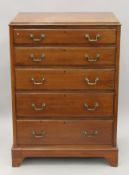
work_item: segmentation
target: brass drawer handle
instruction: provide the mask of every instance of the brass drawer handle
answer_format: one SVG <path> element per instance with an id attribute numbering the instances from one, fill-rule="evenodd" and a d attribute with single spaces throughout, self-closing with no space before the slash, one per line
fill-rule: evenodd
<path id="1" fill-rule="evenodd" d="M 42 103 L 41 107 L 37 107 L 35 103 L 32 103 L 32 108 L 36 111 L 42 111 L 46 108 L 46 104 L 44 103 Z"/>
<path id="2" fill-rule="evenodd" d="M 86 107 L 87 111 L 94 111 L 99 107 L 99 103 L 97 102 L 96 101 L 93 107 L 88 107 L 90 106 L 86 103 L 83 104 L 85 105 L 83 105 L 85 109 Z"/>
<path id="3" fill-rule="evenodd" d="M 95 130 L 91 132 L 89 132 L 86 130 L 84 130 L 83 133 L 84 136 L 89 137 L 94 137 L 98 134 L 98 130 Z"/>
<path id="4" fill-rule="evenodd" d="M 41 133 L 39 135 L 34 129 L 32 132 L 32 136 L 35 138 L 44 138 L 46 136 L 46 132 L 45 131 L 41 131 Z"/>
<path id="5" fill-rule="evenodd" d="M 35 38 L 34 34 L 30 34 L 30 38 L 35 42 L 38 43 L 42 41 L 45 37 L 45 34 L 41 34 L 40 37 L 41 38 Z"/>
<path id="6" fill-rule="evenodd" d="M 95 62 L 99 60 L 100 58 L 100 54 L 98 54 L 97 53 L 96 58 L 93 58 L 87 54 L 84 55 L 84 56 L 87 60 L 89 62 Z"/>
<path id="7" fill-rule="evenodd" d="M 85 34 L 85 38 L 90 42 L 96 42 L 101 38 L 100 34 L 97 34 L 95 38 L 96 39 L 91 39 L 89 34 Z"/>
<path id="8" fill-rule="evenodd" d="M 90 82 L 90 81 L 86 76 L 85 81 L 86 81 L 88 85 L 92 86 L 96 85 L 99 80 L 100 80 L 99 77 L 96 78 L 94 82 Z"/>
<path id="9" fill-rule="evenodd" d="M 34 85 L 42 85 L 45 80 L 44 76 L 43 78 L 42 76 L 41 80 L 35 80 L 34 76 L 33 78 L 32 76 L 31 81 L 32 81 Z"/>
<path id="10" fill-rule="evenodd" d="M 35 56 L 32 52 L 32 54 L 30 54 L 30 57 L 33 62 L 43 62 L 41 61 L 45 58 L 45 54 L 41 54 L 40 58 L 35 58 Z"/>

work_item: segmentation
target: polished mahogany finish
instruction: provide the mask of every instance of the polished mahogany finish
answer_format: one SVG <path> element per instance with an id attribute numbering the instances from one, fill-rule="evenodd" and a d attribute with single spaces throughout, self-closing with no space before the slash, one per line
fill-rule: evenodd
<path id="1" fill-rule="evenodd" d="M 114 89 L 114 77 L 115 71 L 112 69 L 81 69 L 71 68 L 73 69 L 65 68 L 56 68 L 52 69 L 40 68 L 25 69 L 27 68 L 21 69 L 17 68 L 15 69 L 16 81 L 16 89 L 19 90 L 32 90 L 36 89 L 36 90 L 40 89 L 41 90 L 58 90 L 62 89 L 69 90 L 77 90 L 82 89 L 80 90 L 93 89 Z"/>
<path id="2" fill-rule="evenodd" d="M 113 125 L 112 120 L 109 120 L 105 122 L 104 120 L 67 120 L 39 120 L 40 121 L 34 120 L 29 121 L 31 120 L 25 121 L 20 119 L 17 123 L 17 136 L 18 144 L 23 145 L 57 145 L 61 144 L 72 145 L 72 144 L 81 145 L 85 144 L 86 145 L 111 145 L 112 143 L 112 139 L 113 133 L 112 129 Z"/>
<path id="3" fill-rule="evenodd" d="M 104 65 L 114 66 L 115 64 L 115 58 L 116 48 L 114 47 L 67 47 L 15 47 L 15 64 L 18 66 L 37 66 L 41 65 L 46 66 L 83 66 L 85 69 L 85 66 L 89 65 L 94 66 L 92 65 L 106 66 Z"/>
<path id="4" fill-rule="evenodd" d="M 10 24 L 11 67 L 12 89 L 13 123 L 13 135 L 12 166 L 19 166 L 26 157 L 103 157 L 109 162 L 111 166 L 117 166 L 118 162 L 117 135 L 118 88 L 119 70 L 120 27 L 120 23 L 112 13 L 19 13 L 16 17 Z"/>
<path id="5" fill-rule="evenodd" d="M 87 92 L 89 93 L 16 93 L 16 102 L 17 116 L 22 117 L 57 117 L 61 118 L 66 117 L 71 117 L 75 118 L 80 117 L 84 117 L 86 120 L 86 117 L 102 117 L 104 116 L 105 118 L 109 117 L 113 117 L 113 113 L 114 95 L 113 93 L 93 93 Z M 44 108 L 43 104 L 45 104 Z"/>
<path id="6" fill-rule="evenodd" d="M 108 43 L 112 44 L 116 42 L 116 30 L 114 29 L 94 29 L 90 28 L 92 29 L 34 29 L 15 29 L 14 32 L 14 42 L 17 44 L 35 44 L 39 43 L 43 45 L 48 44 L 74 44 L 72 43 L 79 44 L 83 44 L 90 43 L 91 41 L 94 43 L 102 44 L 103 43 Z"/>

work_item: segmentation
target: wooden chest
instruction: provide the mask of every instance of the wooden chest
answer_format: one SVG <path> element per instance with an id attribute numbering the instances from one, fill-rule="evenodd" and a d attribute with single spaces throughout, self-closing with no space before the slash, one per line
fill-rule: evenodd
<path id="1" fill-rule="evenodd" d="M 116 140 L 117 126 L 118 90 L 119 58 L 120 36 L 120 23 L 112 13 L 19 13 L 16 17 L 10 24 L 11 67 L 12 89 L 13 125 L 13 137 L 12 160 L 12 166 L 18 166 L 27 157 L 103 157 L 113 166 L 117 166 L 118 162 L 118 152 Z"/>

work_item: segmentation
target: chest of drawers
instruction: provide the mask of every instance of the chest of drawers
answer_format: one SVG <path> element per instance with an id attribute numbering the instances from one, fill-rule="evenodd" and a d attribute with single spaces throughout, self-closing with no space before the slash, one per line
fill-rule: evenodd
<path id="1" fill-rule="evenodd" d="M 117 166 L 118 160 L 118 152 L 116 140 L 117 126 L 118 90 L 119 60 L 120 34 L 120 23 L 112 13 L 19 13 L 16 17 L 10 24 L 11 67 L 12 89 L 13 125 L 12 166 L 19 166 L 24 159 L 28 157 L 103 157 L 113 166 Z"/>

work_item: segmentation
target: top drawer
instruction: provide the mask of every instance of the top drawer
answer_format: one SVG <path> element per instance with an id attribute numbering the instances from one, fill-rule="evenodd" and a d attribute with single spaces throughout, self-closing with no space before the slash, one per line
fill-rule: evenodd
<path id="1" fill-rule="evenodd" d="M 114 29 L 14 29 L 14 42 L 17 44 L 76 44 L 80 43 L 85 44 L 94 44 L 98 43 L 102 44 L 105 43 L 110 44 L 114 44 L 116 41 L 116 30 Z"/>

